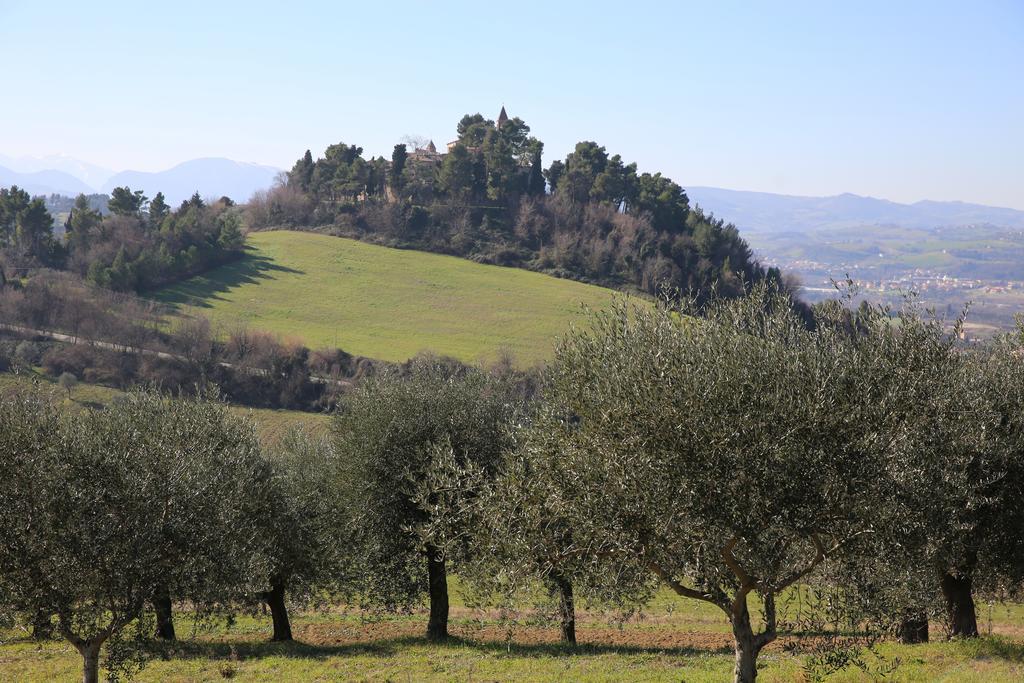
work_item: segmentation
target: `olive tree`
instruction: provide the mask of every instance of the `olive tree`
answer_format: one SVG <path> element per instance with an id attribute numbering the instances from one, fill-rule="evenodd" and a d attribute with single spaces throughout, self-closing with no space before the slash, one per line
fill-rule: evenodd
<path id="1" fill-rule="evenodd" d="M 240 588 L 239 579 L 251 580 L 253 573 L 265 560 L 266 539 L 256 531 L 259 509 L 273 490 L 271 466 L 262 456 L 252 423 L 231 415 L 215 395 L 203 393 L 196 399 L 170 399 L 153 392 L 135 392 L 113 408 L 122 429 L 132 436 L 134 449 L 147 452 L 152 476 L 164 479 L 163 494 L 153 502 L 182 512 L 176 517 L 163 517 L 166 525 L 159 530 L 168 538 L 168 547 L 162 561 L 168 580 L 159 585 L 151 599 L 157 622 L 156 636 L 168 640 L 176 638 L 171 609 L 173 600 L 189 602 L 200 613 L 205 607 L 223 607 L 237 596 L 230 587 Z M 247 521 L 236 529 L 225 522 L 212 526 L 208 519 L 222 520 L 223 505 L 231 505 L 233 516 L 247 515 Z M 192 562 L 181 565 L 179 543 L 188 536 Z M 218 500 L 218 492 L 231 492 L 231 501 Z M 205 483 L 200 489 L 194 485 L 197 481 Z"/>
<path id="2" fill-rule="evenodd" d="M 1024 493 L 1024 463 L 1019 456 L 1024 448 L 1024 376 L 1019 339 L 1007 335 L 975 348 L 964 348 L 956 338 L 964 317 L 948 322 L 921 308 L 915 297 L 909 296 L 898 310 L 864 307 L 860 311 L 860 330 L 850 345 L 859 366 L 873 369 L 873 376 L 887 378 L 861 388 L 873 414 L 868 418 L 878 433 L 900 447 L 887 449 L 884 466 L 879 473 L 888 487 L 885 504 L 894 522 L 878 537 L 881 543 L 869 581 L 876 585 L 888 580 L 886 599 L 906 612 L 899 634 L 904 641 L 928 640 L 928 615 L 944 612 L 946 629 L 954 638 L 979 635 L 972 592 L 979 578 L 990 588 L 1015 574 L 1015 562 L 1021 555 L 1021 540 L 1014 531 L 1024 522 L 1018 501 Z"/>
<path id="3" fill-rule="evenodd" d="M 59 386 L 66 391 L 69 399 L 71 398 L 72 393 L 78 382 L 77 378 L 72 372 L 64 372 L 59 376 L 58 381 Z"/>
<path id="4" fill-rule="evenodd" d="M 557 603 L 556 612 L 562 642 L 576 645 L 576 595 L 573 581 L 583 568 L 571 566 L 578 560 L 572 540 L 571 520 L 558 515 L 553 473 L 535 471 L 556 461 L 558 452 L 553 451 L 542 458 L 525 458 L 521 449 L 512 446 L 503 456 L 495 472 L 486 472 L 470 464 L 457 463 L 450 450 L 442 447 L 433 467 L 421 485 L 422 499 L 432 497 L 436 501 L 425 534 L 440 548 L 468 547 L 460 566 L 460 577 L 478 603 L 483 604 L 497 600 L 506 614 L 514 613 L 523 596 L 536 594 L 536 587 L 543 584 Z M 513 435 L 519 438 L 533 433 L 527 425 L 521 425 Z M 557 438 L 552 438 L 547 445 L 557 449 Z"/>
<path id="5" fill-rule="evenodd" d="M 945 322 L 922 309 L 913 294 L 908 294 L 897 309 L 863 303 L 853 312 L 845 311 L 840 300 L 818 306 L 818 324 L 839 326 L 845 343 L 836 350 L 845 356 L 851 369 L 845 382 L 845 391 L 860 398 L 859 413 L 866 435 L 873 435 L 881 448 L 875 488 L 877 506 L 888 511 L 888 523 L 878 521 L 868 542 L 874 550 L 847 559 L 842 566 L 830 566 L 827 579 L 891 626 L 902 643 L 927 642 L 929 634 L 929 617 L 941 611 L 936 582 L 937 538 L 950 528 L 943 511 L 949 502 L 947 479 L 961 458 L 980 443 L 972 423 L 977 415 L 976 404 L 961 394 L 965 377 L 962 357 Z"/>
<path id="6" fill-rule="evenodd" d="M 367 381 L 344 402 L 333 426 L 341 471 L 338 481 L 346 508 L 351 511 L 351 530 L 360 561 L 358 591 L 370 603 L 389 610 L 409 606 L 426 593 L 429 597 L 428 637 L 437 640 L 447 638 L 448 610 L 447 559 L 452 555 L 431 542 L 425 531 L 431 520 L 431 495 L 424 497 L 420 485 L 439 463 L 438 454 L 445 451 L 462 464 L 472 463 L 485 471 L 492 471 L 510 440 L 508 423 L 514 411 L 505 386 L 485 373 L 429 357 L 418 357 L 403 369 L 389 369 Z"/>
<path id="7" fill-rule="evenodd" d="M 352 551 L 345 524 L 346 512 L 335 484 L 338 477 L 338 460 L 329 439 L 316 437 L 298 428 L 289 431 L 274 451 L 271 487 L 255 504 L 268 559 L 263 589 L 257 594 L 271 610 L 274 641 L 287 641 L 293 639 L 286 602 L 310 603 L 326 591 L 345 588 L 351 571 Z"/>
<path id="8" fill-rule="evenodd" d="M 850 389 L 864 370 L 850 361 L 844 336 L 835 325 L 821 325 L 811 332 L 794 314 L 787 298 L 763 287 L 741 300 L 710 303 L 701 319 L 679 315 L 679 311 L 621 302 L 610 311 L 592 315 L 588 329 L 571 333 L 558 348 L 548 376 L 542 410 L 518 449 L 520 463 L 509 475 L 545 490 L 543 511 L 571 532 L 570 561 L 560 563 L 568 578 L 607 600 L 643 600 L 659 581 L 683 597 L 719 606 L 731 624 L 735 647 L 735 680 L 754 681 L 758 653 L 779 634 L 776 601 L 779 593 L 810 576 L 824 563 L 863 551 L 862 541 L 880 521 L 877 480 L 887 442 L 869 428 L 863 399 Z M 762 629 L 755 631 L 747 600 L 753 592 L 763 603 Z M 527 548 L 547 541 L 520 537 L 511 541 Z"/>
<path id="9" fill-rule="evenodd" d="M 979 397 L 983 414 L 969 425 L 979 434 L 983 444 L 957 472 L 966 479 L 965 485 L 955 490 L 953 527 L 959 534 L 946 548 L 946 561 L 940 584 L 947 607 L 947 619 L 951 635 L 972 636 L 978 633 L 972 590 L 975 584 L 991 594 L 1006 585 L 1019 586 L 1024 578 L 1024 540 L 1020 532 L 1024 525 L 1024 458 L 1024 329 L 997 337 L 968 357 L 965 387 Z"/>
<path id="10" fill-rule="evenodd" d="M 940 590 L 945 609 L 945 627 L 951 637 L 974 637 L 979 634 L 973 593 L 977 587 L 991 591 L 1005 580 L 1016 581 L 1021 577 L 1019 561 L 1024 550 L 1018 531 L 1024 522 L 1020 501 L 1024 496 L 1024 375 L 1019 339 L 1006 335 L 973 349 L 960 349 L 936 320 L 902 315 L 899 335 L 908 336 L 915 327 L 926 331 L 933 341 L 922 346 L 936 349 L 928 359 L 933 375 L 927 394 L 919 396 L 914 448 L 906 450 L 907 459 L 890 468 L 905 508 L 903 532 L 918 532 L 904 544 L 923 558 L 921 568 Z"/>
<path id="11" fill-rule="evenodd" d="M 125 636 L 130 626 L 138 626 L 147 602 L 164 593 L 188 600 L 199 610 L 250 589 L 250 580 L 262 572 L 260 536 L 247 502 L 264 486 L 266 466 L 259 453 L 251 426 L 231 417 L 223 405 L 202 400 L 176 401 L 145 393 L 133 394 L 105 410 L 61 416 L 50 400 L 32 392 L 4 399 L 0 405 L 0 541 L 0 601 L 10 609 L 30 615 L 53 615 L 58 632 L 82 653 L 84 682 L 97 681 L 100 650 L 109 639 L 128 646 Z M 113 648 L 120 654 L 132 648 Z"/>

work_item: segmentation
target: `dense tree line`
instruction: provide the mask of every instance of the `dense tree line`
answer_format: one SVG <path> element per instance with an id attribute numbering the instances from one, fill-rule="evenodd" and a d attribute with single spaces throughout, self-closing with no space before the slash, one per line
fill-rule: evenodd
<path id="1" fill-rule="evenodd" d="M 853 315 L 838 304 L 819 307 L 810 328 L 779 289 L 763 283 L 739 298 L 656 306 L 623 300 L 565 337 L 537 387 L 507 370 L 489 372 L 426 356 L 379 372 L 342 399 L 330 436 L 321 440 L 294 432 L 271 457 L 259 452 L 249 429 L 213 402 L 140 394 L 97 414 L 63 415 L 33 393 L 0 401 L 0 504 L 7 513 L 0 519 L 0 603 L 8 616 L 44 632 L 52 625 L 82 652 L 88 677 L 104 639 L 117 639 L 120 654 L 132 629 L 172 638 L 174 605 L 200 615 L 266 603 L 272 611 L 274 639 L 291 639 L 288 607 L 333 598 L 377 610 L 401 610 L 428 601 L 427 637 L 447 638 L 448 574 L 456 571 L 481 604 L 532 605 L 538 585 L 548 588 L 564 640 L 573 642 L 576 603 L 623 607 L 643 605 L 659 587 L 718 608 L 735 642 L 735 681 L 755 681 L 760 651 L 782 634 L 806 627 L 921 635 L 921 623 L 937 617 L 952 637 L 976 637 L 975 598 L 997 599 L 1016 591 L 1024 577 L 1020 500 L 1024 490 L 1024 330 L 976 347 L 961 347 L 945 325 L 910 301 L 898 312 L 863 307 Z M 797 587 L 799 596 L 820 596 L 813 621 L 785 606 Z M 210 559 L 230 552 L 231 561 L 212 569 Z M 123 534 L 110 532 L 111 520 L 125 520 Z M 837 655 L 822 664 L 835 667 L 851 660 Z"/>
<path id="2" fill-rule="evenodd" d="M 97 208 L 96 196 L 79 195 L 69 209 L 62 236 L 54 236 L 54 219 L 43 198 L 33 198 L 16 186 L 0 190 L 0 272 L 24 274 L 42 267 L 71 271 L 97 285 L 119 291 L 143 291 L 185 278 L 240 256 L 244 245 L 241 214 L 232 201 L 225 197 L 209 205 L 196 194 L 176 209 L 167 205 L 160 192 L 151 201 L 140 192 L 126 187 L 114 189 L 103 213 Z"/>
<path id="3" fill-rule="evenodd" d="M 464 116 L 457 126 L 458 138 L 443 155 L 431 147 L 411 151 L 403 144 L 396 145 L 391 159 L 363 159 L 361 147 L 341 143 L 328 147 L 323 157 L 315 160 L 309 150 L 298 160 L 282 185 L 252 198 L 248 216 L 253 227 L 290 226 L 328 226 L 342 234 L 398 246 L 453 254 L 485 262 L 522 267 L 610 286 L 657 294 L 663 287 L 704 298 L 713 290 L 734 297 L 750 285 L 763 280 L 782 285 L 779 270 L 761 268 L 734 226 L 690 206 L 684 189 L 660 173 L 643 173 L 594 142 L 580 142 L 566 158 L 542 167 L 543 143 L 529 135 L 531 129 L 520 118 L 489 120 L 477 114 Z"/>

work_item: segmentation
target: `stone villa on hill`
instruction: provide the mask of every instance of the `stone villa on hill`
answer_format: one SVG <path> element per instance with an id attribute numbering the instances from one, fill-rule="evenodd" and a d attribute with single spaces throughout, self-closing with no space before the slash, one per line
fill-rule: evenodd
<path id="1" fill-rule="evenodd" d="M 433 141 L 431 139 L 426 146 L 421 148 L 417 148 L 408 154 L 408 161 L 421 163 L 425 162 L 434 163 L 441 163 L 445 155 L 438 151 Z"/>
<path id="2" fill-rule="evenodd" d="M 408 156 L 408 161 L 415 163 L 427 163 L 440 164 L 446 155 L 446 153 L 451 151 L 460 141 L 454 140 L 447 143 L 447 152 L 443 153 L 439 152 L 433 140 L 429 140 L 425 147 L 417 148 L 410 152 Z M 507 113 L 503 105 L 494 126 L 500 130 L 503 125 L 509 120 Z M 476 151 L 476 148 L 470 148 L 469 151 Z"/>

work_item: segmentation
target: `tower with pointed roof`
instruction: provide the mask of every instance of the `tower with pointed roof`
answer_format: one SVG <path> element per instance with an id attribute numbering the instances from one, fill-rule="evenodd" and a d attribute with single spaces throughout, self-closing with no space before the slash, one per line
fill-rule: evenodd
<path id="1" fill-rule="evenodd" d="M 439 153 L 433 140 L 429 140 L 425 147 L 416 147 L 408 156 L 409 161 L 415 163 L 423 162 L 436 163 L 441 163 L 443 155 Z"/>
<path id="2" fill-rule="evenodd" d="M 504 106 L 502 106 L 501 110 L 497 119 L 496 126 L 500 130 L 503 126 L 509 119 Z"/>

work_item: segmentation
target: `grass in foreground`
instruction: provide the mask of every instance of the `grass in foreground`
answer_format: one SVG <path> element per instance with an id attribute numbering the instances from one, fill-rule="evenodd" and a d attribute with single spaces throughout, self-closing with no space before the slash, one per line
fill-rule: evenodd
<path id="1" fill-rule="evenodd" d="M 568 330 L 571 322 L 582 317 L 582 304 L 599 309 L 611 302 L 611 290 L 514 268 L 484 265 L 456 257 L 376 246 L 353 240 L 301 232 L 275 231 L 249 234 L 247 257 L 163 290 L 155 297 L 182 310 L 202 313 L 226 330 L 244 325 L 300 340 L 310 347 L 339 347 L 350 353 L 388 361 L 403 361 L 426 349 L 470 362 L 493 359 L 506 349 L 524 366 L 549 358 L 556 337 Z"/>
<path id="2" fill-rule="evenodd" d="M 370 680 L 375 681 L 685 681 L 689 683 L 729 680 L 732 666 L 731 640 L 721 627 L 722 618 L 704 606 L 671 599 L 655 601 L 644 619 L 619 626 L 594 613 L 581 613 L 579 624 L 580 645 L 575 651 L 558 643 L 555 629 L 536 626 L 517 627 L 510 640 L 503 626 L 492 618 L 460 607 L 453 609 L 452 642 L 439 646 L 428 643 L 421 633 L 427 617 L 423 613 L 366 622 L 356 614 L 337 611 L 296 615 L 294 626 L 297 642 L 286 644 L 269 643 L 269 617 L 242 617 L 233 625 L 195 634 L 179 616 L 180 642 L 154 649 L 153 660 L 139 675 L 141 681 L 205 681 L 231 678 L 244 681 Z M 994 635 L 971 642 L 937 642 L 920 646 L 881 645 L 883 657 L 900 659 L 900 665 L 887 681 L 1020 681 L 1024 675 L 1024 619 L 1018 607 L 996 609 Z M 37 644 L 12 631 L 0 632 L 0 679 L 24 681 L 69 680 L 79 675 L 80 657 L 68 644 L 58 641 Z M 805 681 L 801 658 L 792 656 L 777 642 L 763 652 L 760 681 Z M 876 680 L 868 673 L 851 668 L 828 679 L 847 682 Z"/>

